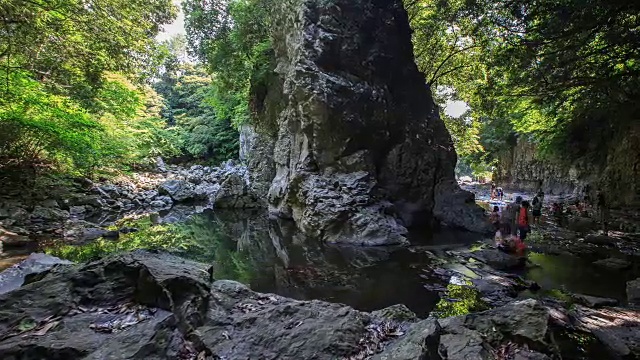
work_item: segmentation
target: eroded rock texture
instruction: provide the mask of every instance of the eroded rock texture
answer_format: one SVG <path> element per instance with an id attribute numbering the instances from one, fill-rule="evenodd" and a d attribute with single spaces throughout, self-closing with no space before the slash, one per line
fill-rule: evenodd
<path id="1" fill-rule="evenodd" d="M 255 108 L 271 112 L 272 119 L 261 119 L 266 123 L 275 124 L 277 134 L 272 158 L 263 158 L 251 171 L 275 162 L 275 174 L 268 195 L 270 210 L 280 216 L 294 219 L 301 231 L 329 242 L 342 242 L 372 245 L 405 243 L 406 227 L 432 225 L 434 217 L 443 222 L 477 231 L 486 230 L 481 210 L 473 204 L 473 196 L 460 190 L 454 180 L 455 153 L 450 136 L 440 118 L 424 78 L 414 63 L 407 16 L 400 0 L 381 1 L 369 0 L 289 0 L 279 2 L 275 9 L 274 43 L 278 84 L 260 95 Z"/>
<path id="2" fill-rule="evenodd" d="M 166 254 L 137 251 L 111 256 L 95 262 L 79 265 L 59 265 L 46 272 L 32 275 L 23 287 L 0 296 L 0 358 L 9 360 L 26 359 L 163 359 L 172 360 L 197 359 L 379 359 L 407 360 L 420 359 L 465 360 L 470 359 L 540 359 L 561 358 L 553 345 L 549 310 L 541 303 L 532 299 L 513 302 L 501 307 L 478 313 L 443 319 L 430 318 L 420 321 L 404 306 L 395 306 L 371 313 L 358 311 L 345 305 L 316 301 L 299 301 L 272 294 L 257 293 L 237 282 L 211 279 L 210 266 Z M 637 355 L 637 341 L 636 312 L 623 309 L 604 309 L 607 313 L 576 307 L 575 321 L 610 347 L 611 354 Z M 600 324 L 613 311 L 624 314 L 629 321 Z M 592 358 L 608 359 L 610 354 Z"/>

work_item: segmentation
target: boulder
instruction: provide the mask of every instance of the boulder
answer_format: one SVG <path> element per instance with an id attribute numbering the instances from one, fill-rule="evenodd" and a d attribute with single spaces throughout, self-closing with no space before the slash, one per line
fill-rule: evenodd
<path id="1" fill-rule="evenodd" d="M 101 190 L 101 191 L 107 194 L 111 197 L 117 197 L 121 194 L 119 194 L 120 190 L 117 185 L 111 184 L 104 184 L 97 187 Z"/>
<path id="2" fill-rule="evenodd" d="M 525 259 L 504 252 L 496 249 L 484 249 L 476 251 L 470 253 L 469 256 L 494 268 L 498 270 L 505 270 L 520 267 L 525 264 Z"/>
<path id="3" fill-rule="evenodd" d="M 8 209 L 9 215 L 9 219 L 13 220 L 17 223 L 19 224 L 23 224 L 28 220 L 30 215 L 29 212 L 24 209 L 20 207 L 13 207 Z"/>
<path id="4" fill-rule="evenodd" d="M 584 241 L 588 243 L 599 245 L 615 246 L 617 241 L 616 239 L 605 235 L 592 234 L 588 234 L 590 235 L 585 236 Z"/>
<path id="5" fill-rule="evenodd" d="M 611 258 L 602 259 L 594 262 L 593 264 L 598 266 L 605 267 L 611 269 L 618 270 L 622 270 L 630 268 L 632 264 L 628 261 L 624 259 L 611 257 Z"/>
<path id="6" fill-rule="evenodd" d="M 627 299 L 630 304 L 640 305 L 640 278 L 626 282 L 626 289 Z"/>
<path id="7" fill-rule="evenodd" d="M 571 230 L 581 234 L 586 234 L 589 232 L 598 228 L 598 223 L 594 220 L 590 218 L 584 217 L 570 217 L 568 221 L 567 227 Z"/>
<path id="8" fill-rule="evenodd" d="M 614 306 L 618 304 L 618 302 L 616 299 L 606 298 L 599 297 L 581 294 L 573 294 L 572 296 L 575 300 L 577 302 L 583 305 L 594 308 L 606 306 Z"/>
<path id="9" fill-rule="evenodd" d="M 186 181 L 182 180 L 169 180 L 162 183 L 158 188 L 159 193 L 170 196 L 172 200 L 177 202 L 192 201 L 196 199 L 195 189 L 194 185 Z"/>
<path id="10" fill-rule="evenodd" d="M 95 195 L 76 194 L 68 199 L 68 206 L 92 206 L 97 208 L 101 208 L 104 204 L 104 202 L 99 196 Z"/>
<path id="11" fill-rule="evenodd" d="M 75 216 L 81 215 L 87 212 L 85 206 L 71 206 L 69 209 L 69 211 L 70 215 Z"/>
<path id="12" fill-rule="evenodd" d="M 48 207 L 36 206 L 29 217 L 33 220 L 36 219 L 46 221 L 59 221 L 68 219 L 70 215 L 68 211 L 57 208 Z"/>
<path id="13" fill-rule="evenodd" d="M 255 130 L 258 139 L 268 137 L 272 140 L 261 142 L 274 150 L 257 147 L 264 158 L 247 158 L 252 171 L 273 176 L 267 199 L 272 215 L 293 219 L 302 231 L 323 241 L 374 245 L 406 243 L 407 227 L 428 225 L 435 218 L 453 225 L 480 231 L 486 230 L 482 212 L 454 182 L 455 152 L 451 138 L 438 114 L 438 108 L 432 100 L 429 88 L 414 61 L 409 22 L 401 0 L 380 1 L 368 0 L 335 0 L 330 7 L 320 0 L 304 0 L 299 2 L 283 1 L 274 6 L 275 22 L 273 29 L 275 79 L 267 87 L 254 86 L 254 103 L 261 126 Z M 254 149 L 249 138 L 248 152 Z M 456 196 L 445 198 L 455 192 Z"/>
<path id="14" fill-rule="evenodd" d="M 194 192 L 195 190 L 196 197 L 199 199 L 209 199 L 215 197 L 216 194 L 220 188 L 220 185 L 216 184 L 213 184 L 209 182 L 201 182 L 196 186 Z"/>
<path id="15" fill-rule="evenodd" d="M 40 203 L 40 206 L 47 208 L 59 208 L 60 206 L 57 201 L 58 200 L 52 199 L 48 199 L 43 201 Z"/>
<path id="16" fill-rule="evenodd" d="M 0 273 L 0 294 L 8 293 L 20 287 L 28 275 L 37 274 L 48 270 L 57 265 L 66 265 L 73 264 L 69 261 L 41 253 L 33 253 L 19 263 L 14 265 Z M 33 295 L 36 297 L 41 295 Z"/>
<path id="17" fill-rule="evenodd" d="M 162 201 L 158 200 L 154 200 L 149 203 L 150 206 L 156 208 L 162 208 L 167 206 L 167 204 Z"/>
<path id="18" fill-rule="evenodd" d="M 65 239 L 75 242 L 79 243 L 83 243 L 97 239 L 103 237 L 109 231 L 99 227 L 93 223 L 81 220 L 70 220 L 65 223 L 64 228 L 63 235 Z"/>
<path id="19" fill-rule="evenodd" d="M 414 322 L 418 320 L 417 315 L 403 304 L 398 304 L 379 310 L 375 311 L 371 314 L 378 317 L 400 322 Z"/>
<path id="20" fill-rule="evenodd" d="M 613 359 L 635 359 L 640 358 L 640 311 L 630 309 L 607 307 L 600 309 L 593 309 L 578 305 L 574 305 L 569 313 L 572 322 L 578 329 L 592 333 L 597 338 L 605 345 L 611 353 Z"/>
<path id="21" fill-rule="evenodd" d="M 533 299 L 527 299 L 513 302 L 502 307 L 475 314 L 470 314 L 465 317 L 464 322 L 464 326 L 479 332 L 483 335 L 484 339 L 493 344 L 500 343 L 511 338 L 517 337 L 528 344 L 530 348 L 541 351 L 547 351 L 549 345 L 547 337 L 549 329 L 548 324 L 550 315 L 548 310 L 539 302 Z"/>
<path id="22" fill-rule="evenodd" d="M 440 340 L 440 325 L 436 319 L 426 319 L 417 323 L 399 340 L 386 348 L 384 352 L 373 357 L 372 360 L 404 360 L 427 359 L 439 359 L 438 350 Z"/>
<path id="23" fill-rule="evenodd" d="M 218 190 L 212 195 L 212 202 L 216 208 L 252 208 L 259 207 L 260 205 L 253 193 L 250 192 L 248 186 L 247 181 L 244 177 L 237 173 L 232 172 L 226 175 L 226 178 L 221 183 Z"/>
<path id="24" fill-rule="evenodd" d="M 23 235 L 10 231 L 3 229 L 0 225 L 0 254 L 2 249 L 2 246 L 7 247 L 21 247 L 29 245 L 38 241 L 27 236 Z"/>

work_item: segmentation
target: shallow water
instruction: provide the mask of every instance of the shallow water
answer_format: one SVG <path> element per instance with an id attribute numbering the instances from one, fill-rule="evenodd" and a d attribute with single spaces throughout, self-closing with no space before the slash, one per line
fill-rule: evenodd
<path id="1" fill-rule="evenodd" d="M 269 219 L 263 214 L 248 212 L 207 211 L 184 219 L 171 214 L 164 214 L 163 219 L 169 222 L 152 227 L 147 218 L 124 224 L 140 228 L 138 233 L 122 235 L 119 240 L 100 240 L 81 246 L 60 245 L 44 249 L 52 255 L 78 262 L 93 260 L 110 253 L 140 248 L 165 250 L 186 258 L 212 264 L 215 278 L 236 280 L 248 284 L 254 291 L 274 293 L 297 299 L 317 299 L 346 304 L 364 311 L 376 310 L 402 302 L 420 316 L 427 316 L 439 299 L 437 292 L 431 289 L 436 281 L 445 287 L 447 282 L 436 276 L 432 277 L 423 270 L 433 262 L 433 256 L 401 247 L 361 247 L 326 245 L 302 235 L 291 222 Z M 468 246 L 479 238 L 466 232 L 451 230 L 443 230 L 436 233 L 411 234 L 412 240 L 437 253 L 445 250 Z"/>
<path id="2" fill-rule="evenodd" d="M 537 266 L 530 267 L 523 273 L 524 277 L 537 282 L 543 290 L 559 289 L 568 292 L 617 299 L 622 303 L 626 303 L 626 282 L 640 276 L 636 263 L 631 269 L 623 270 L 615 270 L 601 267 L 591 264 L 596 259 L 566 255 L 553 255 L 537 253 L 529 253 L 529 260 Z"/>
<path id="3" fill-rule="evenodd" d="M 279 220 L 269 220 L 263 213 L 207 211 L 199 214 L 187 211 L 179 216 L 175 212 L 162 214 L 163 223 L 154 226 L 145 218 L 119 224 L 140 228 L 139 232 L 124 235 L 118 240 L 99 240 L 81 246 L 55 245 L 41 249 L 52 255 L 78 262 L 93 260 L 111 253 L 141 248 L 165 250 L 186 258 L 212 264 L 215 278 L 236 280 L 248 284 L 254 291 L 274 293 L 298 299 L 317 299 L 346 304 L 361 310 L 370 311 L 401 303 L 423 317 L 433 310 L 440 297 L 439 290 L 447 286 L 448 281 L 435 273 L 434 268 L 465 269 L 449 251 L 467 251 L 483 240 L 477 235 L 459 230 L 445 229 L 435 232 L 412 232 L 409 237 L 413 244 L 410 248 L 392 247 L 376 247 L 372 248 L 326 245 L 302 235 L 291 222 Z M 532 253 L 529 258 L 536 266 L 520 271 L 520 275 L 535 281 L 545 290 L 562 289 L 566 291 L 625 300 L 625 282 L 633 276 L 633 272 L 622 273 L 594 267 L 588 259 Z"/>

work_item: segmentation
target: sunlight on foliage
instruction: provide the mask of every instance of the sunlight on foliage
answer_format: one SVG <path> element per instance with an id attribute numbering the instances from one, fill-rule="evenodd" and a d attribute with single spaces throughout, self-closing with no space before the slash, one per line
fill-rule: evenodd
<path id="1" fill-rule="evenodd" d="M 191 260 L 212 264 L 214 269 L 214 278 L 219 279 L 230 279 L 249 284 L 259 270 L 248 253 L 238 250 L 236 240 L 231 238 L 225 224 L 211 221 L 206 215 L 192 217 L 184 223 L 152 225 L 148 216 L 135 220 L 126 219 L 120 222 L 116 228 L 124 226 L 138 228 L 137 232 L 121 234 L 118 240 L 99 239 L 83 245 L 63 245 L 46 250 L 48 254 L 76 262 L 85 262 L 99 259 L 110 254 L 119 253 L 140 249 L 166 251 Z"/>
<path id="2" fill-rule="evenodd" d="M 469 284 L 467 285 L 461 285 L 449 284 L 444 298 L 443 298 L 437 303 L 434 311 L 434 315 L 440 318 L 455 316 L 465 315 L 473 312 L 477 312 L 489 309 L 489 307 L 482 299 L 481 301 L 480 293 Z"/>

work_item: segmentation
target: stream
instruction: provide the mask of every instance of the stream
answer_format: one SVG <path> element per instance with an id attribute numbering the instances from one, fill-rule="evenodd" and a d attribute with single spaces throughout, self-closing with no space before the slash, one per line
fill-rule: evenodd
<path id="1" fill-rule="evenodd" d="M 255 291 L 273 293 L 297 299 L 316 299 L 347 304 L 359 310 L 370 311 L 401 303 L 421 317 L 426 317 L 437 305 L 450 280 L 438 271 L 443 268 L 473 278 L 474 261 L 469 259 L 469 253 L 490 246 L 491 240 L 472 233 L 445 228 L 435 232 L 412 232 L 409 237 L 412 243 L 411 247 L 357 247 L 325 245 L 304 236 L 288 221 L 270 219 L 262 212 L 206 211 L 194 214 L 183 209 L 177 215 L 175 210 L 161 213 L 160 224 L 152 226 L 148 216 L 120 221 L 120 225 L 135 227 L 139 231 L 123 235 L 117 240 L 102 239 L 80 245 L 71 245 L 53 242 L 42 242 L 38 249 L 29 249 L 19 253 L 6 253 L 2 255 L 7 266 L 35 250 L 76 262 L 92 260 L 111 253 L 141 248 L 164 250 L 186 258 L 212 264 L 215 278 L 235 280 L 247 284 Z M 534 297 L 557 293 L 577 293 L 616 299 L 625 304 L 625 282 L 640 276 L 637 261 L 630 270 L 619 271 L 594 267 L 591 258 L 564 254 L 556 255 L 530 251 L 528 265 L 524 268 L 510 272 L 534 281 L 542 288 L 538 292 L 522 292 L 519 296 Z"/>

